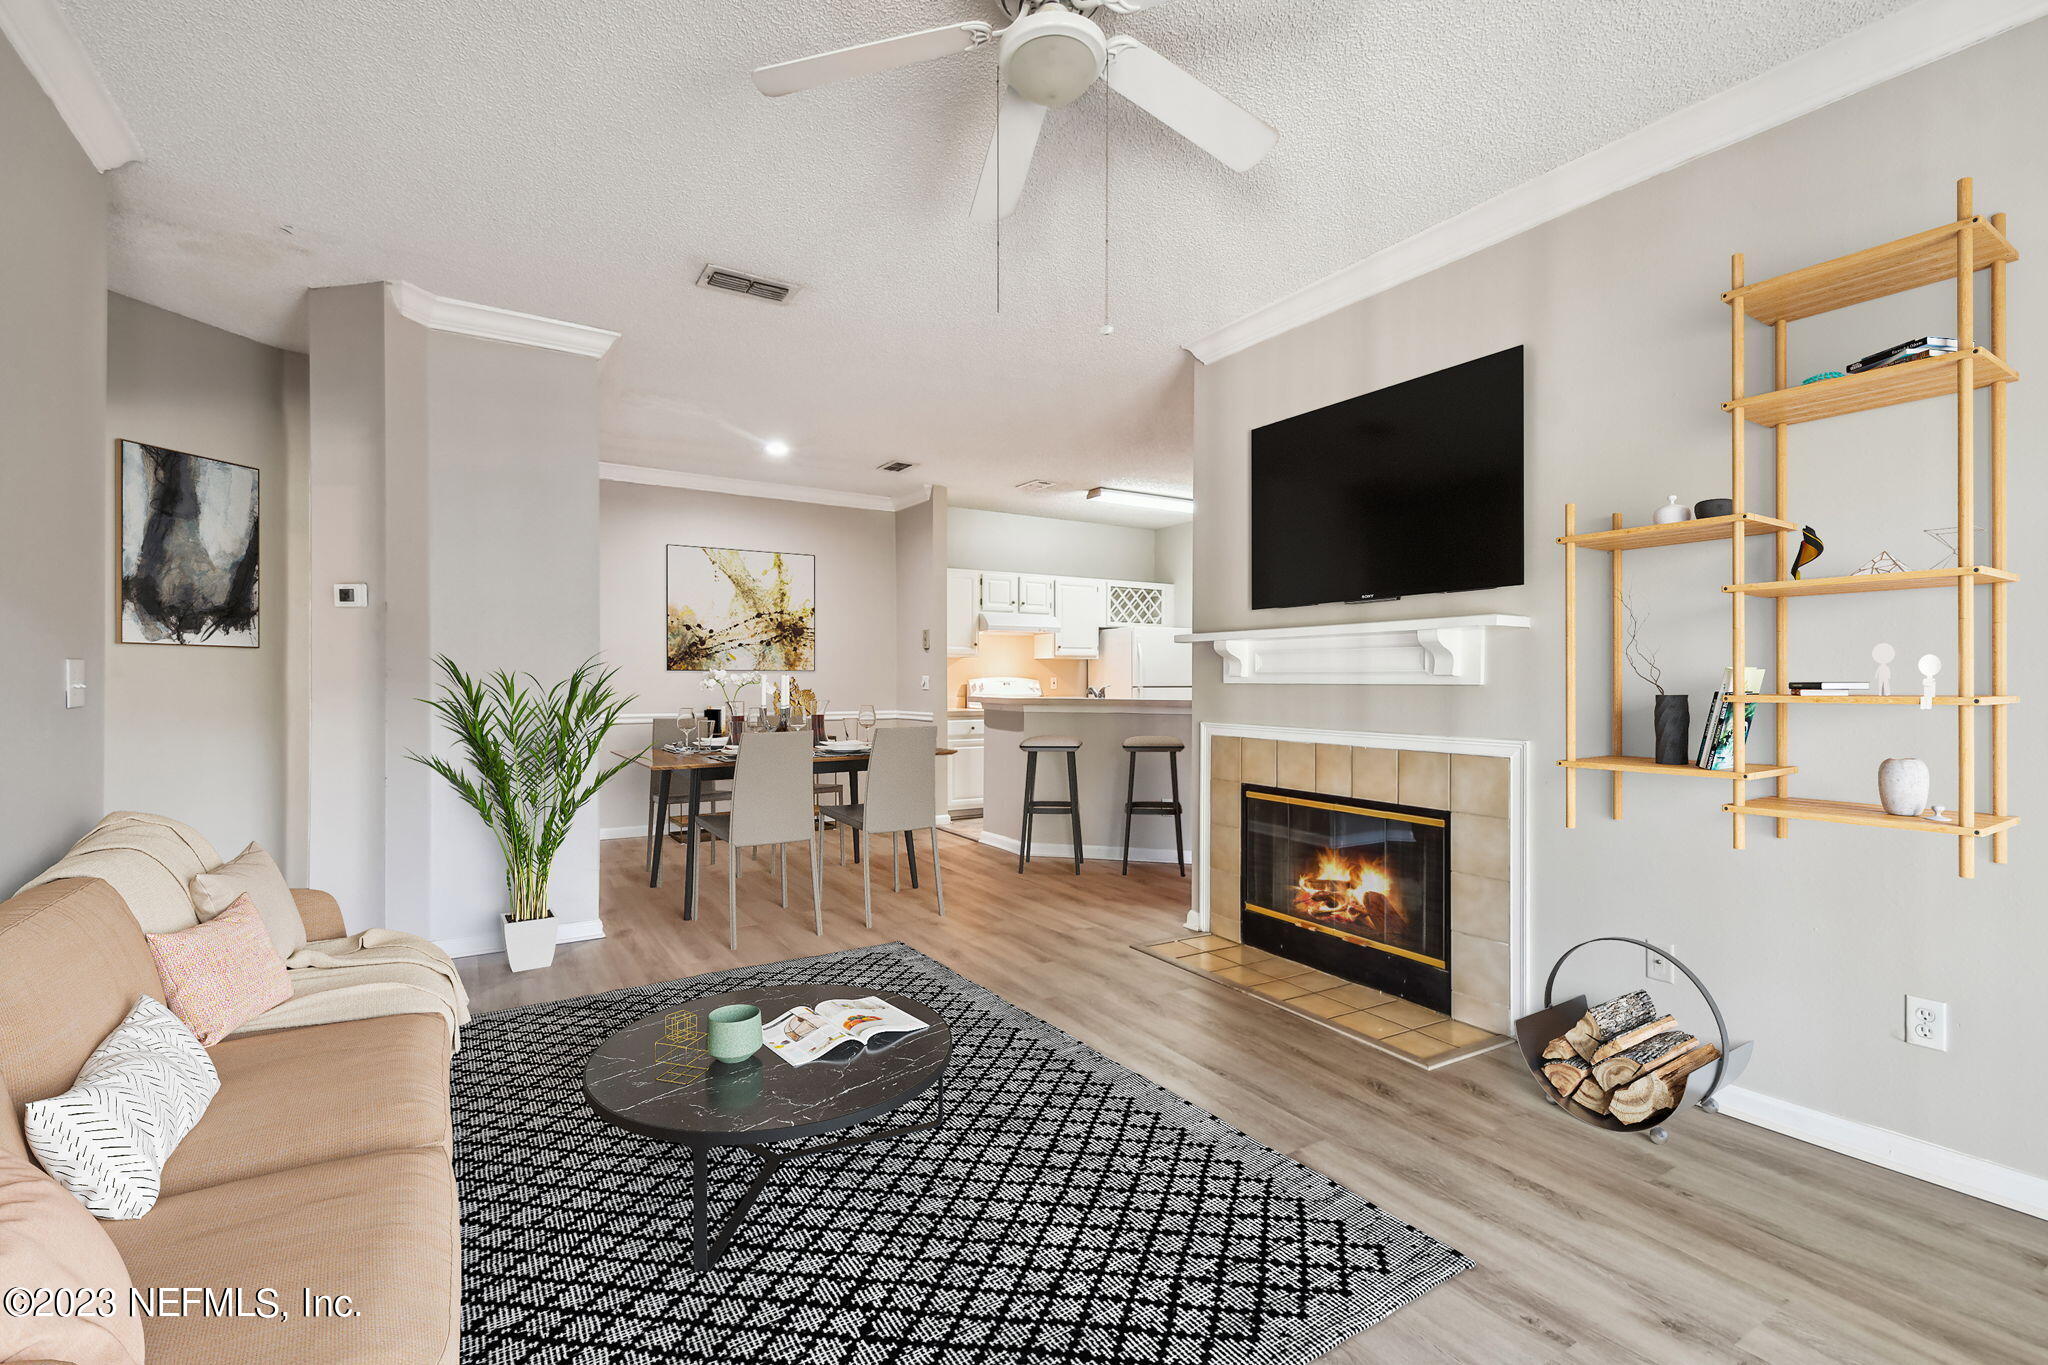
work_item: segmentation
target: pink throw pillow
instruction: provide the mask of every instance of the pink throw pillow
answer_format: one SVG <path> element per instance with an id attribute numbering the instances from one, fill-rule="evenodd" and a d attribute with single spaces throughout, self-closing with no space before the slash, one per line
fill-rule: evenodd
<path id="1" fill-rule="evenodd" d="M 293 997 L 287 973 L 257 907 L 243 894 L 229 908 L 204 924 L 171 933 L 146 935 L 166 991 L 166 1005 L 206 1047 L 216 1045 L 241 1024 Z"/>

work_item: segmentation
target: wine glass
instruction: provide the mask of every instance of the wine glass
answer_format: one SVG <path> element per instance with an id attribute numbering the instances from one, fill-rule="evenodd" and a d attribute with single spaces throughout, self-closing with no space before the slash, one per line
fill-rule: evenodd
<path id="1" fill-rule="evenodd" d="M 701 721 L 698 711 L 692 707 L 682 707 L 677 711 L 675 719 L 681 741 L 686 745 L 693 745 L 701 733 Z"/>
<path id="2" fill-rule="evenodd" d="M 771 728 L 768 723 L 768 709 L 761 705 L 748 706 L 746 713 L 746 724 L 749 731 L 760 732 Z"/>
<path id="3" fill-rule="evenodd" d="M 856 716 L 856 725 L 858 736 L 862 742 L 871 744 L 873 735 L 877 725 L 876 709 L 871 705 L 864 704 L 859 709 Z"/>

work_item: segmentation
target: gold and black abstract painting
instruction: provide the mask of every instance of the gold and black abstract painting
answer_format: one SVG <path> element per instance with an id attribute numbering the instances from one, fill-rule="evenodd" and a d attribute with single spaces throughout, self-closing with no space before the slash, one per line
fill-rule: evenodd
<path id="1" fill-rule="evenodd" d="M 253 468 L 122 439 L 120 443 L 120 612 L 118 640 L 123 643 L 257 647 L 259 643 L 259 471 Z"/>
<path id="2" fill-rule="evenodd" d="M 717 668 L 787 672 L 809 671 L 815 669 L 815 560 L 812 555 L 671 544 L 667 552 L 666 667 L 672 671 L 701 671 Z"/>

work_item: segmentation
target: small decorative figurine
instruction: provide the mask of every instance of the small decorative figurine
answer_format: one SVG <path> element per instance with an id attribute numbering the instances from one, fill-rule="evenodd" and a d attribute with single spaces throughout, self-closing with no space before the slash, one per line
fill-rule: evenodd
<path id="1" fill-rule="evenodd" d="M 1943 666 L 1939 656 L 1930 653 L 1922 655 L 1918 661 L 1918 667 L 1923 679 L 1920 709 L 1927 710 L 1932 709 L 1936 690 L 1936 678 Z"/>
<path id="2" fill-rule="evenodd" d="M 1890 696 L 1891 664 L 1896 657 L 1895 648 L 1888 643 L 1881 642 L 1873 647 L 1871 656 L 1876 666 L 1874 679 L 1878 696 Z"/>
<path id="3" fill-rule="evenodd" d="M 1908 568 L 1888 551 L 1881 551 L 1857 570 L 1850 576 L 1868 576 L 1909 572 Z"/>
<path id="4" fill-rule="evenodd" d="M 1812 526 L 1803 526 L 1800 545 L 1796 551 L 1791 572 L 1792 579 L 1800 578 L 1803 567 L 1818 559 L 1824 551 L 1824 543 Z"/>
<path id="5" fill-rule="evenodd" d="M 1693 513 L 1691 508 L 1679 502 L 1676 494 L 1669 495 L 1667 504 L 1657 509 L 1653 518 L 1655 524 L 1666 524 L 1680 522 L 1692 519 Z"/>

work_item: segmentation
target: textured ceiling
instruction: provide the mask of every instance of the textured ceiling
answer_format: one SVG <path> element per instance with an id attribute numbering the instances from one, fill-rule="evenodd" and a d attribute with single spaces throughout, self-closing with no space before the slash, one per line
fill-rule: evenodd
<path id="1" fill-rule="evenodd" d="M 994 112 L 995 65 L 987 50 L 773 101 L 746 79 L 753 66 L 952 21 L 1003 18 L 994 0 L 761 0 L 750 6 L 689 0 L 335 0 L 319 5 L 250 0 L 63 0 L 63 7 L 135 129 L 145 160 L 114 173 L 113 288 L 272 344 L 299 346 L 306 287 L 401 278 L 437 293 L 622 331 L 604 371 L 607 459 L 880 493 L 941 481 L 961 504 L 1152 525 L 1144 512 L 1085 508 L 1079 495 L 1014 492 L 1024 479 L 1188 491 L 1194 363 L 1179 347 L 1275 297 L 1899 7 L 1903 0 L 1652 0 L 1617 7 L 1548 0 L 1456 6 L 1415 0 L 1185 1 L 1104 24 L 1139 36 L 1281 130 L 1275 153 L 1246 176 L 1231 173 L 1100 88 L 1050 119 L 1020 210 L 1002 226 L 1000 314 L 994 229 L 965 215 Z M 693 285 L 707 261 L 800 284 L 787 307 L 720 295 Z M 1103 321 L 1104 111 L 1109 121 L 1110 336 Z M 780 462 L 758 452 L 767 436 L 797 447 Z M 918 463 L 907 476 L 874 472 L 890 458 Z"/>

